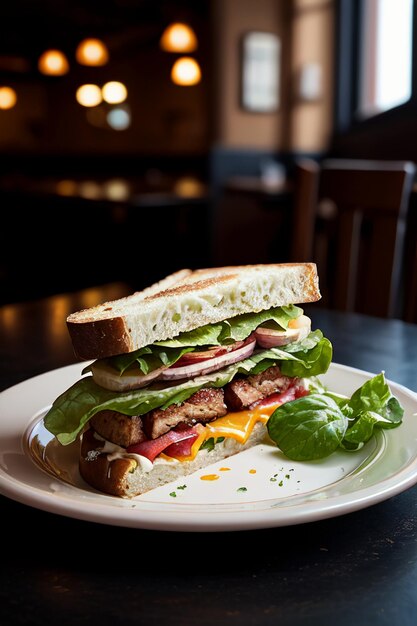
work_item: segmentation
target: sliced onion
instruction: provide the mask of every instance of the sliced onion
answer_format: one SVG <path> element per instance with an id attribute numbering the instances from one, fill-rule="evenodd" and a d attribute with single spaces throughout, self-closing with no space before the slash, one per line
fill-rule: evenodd
<path id="1" fill-rule="evenodd" d="M 308 335 L 311 329 L 311 322 L 310 318 L 302 314 L 300 317 L 290 321 L 288 327 L 285 331 L 281 331 L 261 326 L 256 329 L 255 334 L 256 340 L 259 346 L 265 348 L 271 348 L 289 344 L 296 341 L 300 341 Z"/>
<path id="2" fill-rule="evenodd" d="M 221 368 L 249 357 L 253 353 L 256 343 L 255 339 L 238 349 L 224 354 L 223 355 L 181 367 L 173 367 L 165 369 L 161 374 L 160 378 L 167 380 L 176 380 L 186 378 L 191 378 L 200 375 L 204 375 L 217 370 Z"/>
<path id="3" fill-rule="evenodd" d="M 92 372 L 94 381 L 100 386 L 107 389 L 115 391 L 124 391 L 141 388 L 149 383 L 153 380 L 159 377 L 164 367 L 154 370 L 146 375 L 142 374 L 139 368 L 130 369 L 121 375 L 119 372 L 104 362 L 98 361 L 92 365 Z"/>

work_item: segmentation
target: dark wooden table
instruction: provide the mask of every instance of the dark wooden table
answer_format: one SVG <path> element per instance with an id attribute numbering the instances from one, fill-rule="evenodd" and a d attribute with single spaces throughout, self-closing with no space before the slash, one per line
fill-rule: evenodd
<path id="1" fill-rule="evenodd" d="M 48 513 L 0 497 L 3 545 L 0 582 L 0 625 L 30 624 L 126 624 L 205 626 L 224 624 L 240 626 L 321 626 L 416 625 L 417 616 L 417 486 L 384 502 L 348 515 L 303 525 L 249 532 L 192 534 L 145 531 L 89 523 Z M 112 286 L 47 299 L 42 301 L 0 308 L 0 388 L 5 388 L 34 375 L 75 361 L 65 325 L 68 312 L 125 294 L 125 285 Z M 327 311 L 313 305 L 306 308 L 312 317 L 314 327 L 320 327 L 334 345 L 334 361 L 374 372 L 384 369 L 387 377 L 417 391 L 417 325 Z"/>

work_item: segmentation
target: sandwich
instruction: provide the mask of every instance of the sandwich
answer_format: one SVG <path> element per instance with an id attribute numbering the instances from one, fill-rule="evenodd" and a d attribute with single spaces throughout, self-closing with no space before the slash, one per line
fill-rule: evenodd
<path id="1" fill-rule="evenodd" d="M 68 315 L 67 326 L 78 359 L 87 361 L 80 380 L 56 399 L 44 419 L 45 426 L 64 446 L 79 440 L 79 471 L 86 483 L 104 493 L 129 498 L 142 494 L 268 440 L 267 423 L 270 416 L 279 406 L 309 394 L 316 377 L 328 370 L 332 356 L 332 345 L 319 330 L 312 330 L 310 320 L 299 305 L 320 300 L 317 270 L 314 263 L 255 265 L 178 271 L 143 291 Z"/>

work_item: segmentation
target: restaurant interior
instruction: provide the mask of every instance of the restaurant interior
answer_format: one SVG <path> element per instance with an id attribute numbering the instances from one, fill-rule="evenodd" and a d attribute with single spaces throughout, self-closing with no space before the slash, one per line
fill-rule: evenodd
<path id="1" fill-rule="evenodd" d="M 179 269 L 245 264 L 315 261 L 318 266 L 324 306 L 417 322 L 417 237 L 415 165 L 417 161 L 417 110 L 416 17 L 412 0 L 393 3 L 334 0 L 113 0 L 104 3 L 97 0 L 16 0 L 1 7 L 0 34 L 0 304 L 10 304 L 120 281 L 137 291 Z"/>

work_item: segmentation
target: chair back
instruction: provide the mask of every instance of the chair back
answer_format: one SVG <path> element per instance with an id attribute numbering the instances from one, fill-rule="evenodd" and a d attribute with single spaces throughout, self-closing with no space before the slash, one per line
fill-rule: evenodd
<path id="1" fill-rule="evenodd" d="M 292 213 L 292 235 L 290 251 L 290 257 L 293 262 L 303 262 L 311 260 L 313 252 L 313 239 L 314 227 L 318 197 L 320 173 L 320 167 L 317 161 L 309 158 L 305 158 L 296 160 L 294 168 L 294 187 Z"/>
<path id="2" fill-rule="evenodd" d="M 329 244 L 326 272 L 328 306 L 341 310 L 361 312 L 381 317 L 403 317 L 402 282 L 407 214 L 416 169 L 413 163 L 406 161 L 379 161 L 331 159 L 322 161 L 318 196 L 322 204 L 324 200 L 333 204 L 334 211 L 333 216 L 329 218 L 332 225 L 328 230 Z"/>

